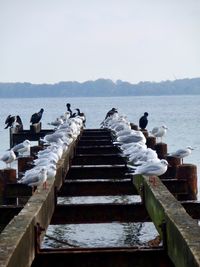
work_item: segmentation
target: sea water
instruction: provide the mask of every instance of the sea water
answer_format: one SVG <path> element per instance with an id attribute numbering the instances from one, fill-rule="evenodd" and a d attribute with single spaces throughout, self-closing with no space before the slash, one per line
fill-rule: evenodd
<path id="1" fill-rule="evenodd" d="M 139 119 L 145 111 L 149 113 L 147 129 L 150 131 L 153 127 L 165 124 L 169 129 L 163 140 L 168 146 L 169 153 L 191 145 L 194 149 L 191 155 L 183 160 L 187 163 L 197 164 L 198 176 L 199 178 L 200 148 L 200 141 L 199 137 L 200 129 L 199 109 L 200 101 L 200 96 L 186 95 L 188 96 L 168 96 L 116 97 L 106 97 L 58 98 L 33 98 L 11 99 L 0 99 L 0 135 L 1 139 L 0 148 L 0 155 L 4 153 L 9 147 L 9 130 L 5 128 L 5 120 L 9 114 L 14 115 L 20 115 L 25 129 L 29 129 L 30 125 L 30 118 L 33 113 L 38 112 L 40 108 L 44 108 L 44 112 L 42 120 L 42 128 L 53 128 L 47 124 L 53 121 L 66 111 L 66 103 L 71 103 L 72 110 L 75 112 L 75 108 L 80 108 L 81 112 L 85 113 L 87 119 L 86 124 L 86 128 L 99 128 L 108 110 L 114 107 L 118 109 L 119 113 L 126 115 L 129 121 L 138 124 Z M 148 223 L 143 224 L 137 223 L 120 223 L 114 222 L 110 224 L 58 225 L 49 227 L 47 234 L 54 237 L 56 239 L 45 238 L 44 246 L 49 247 L 60 247 L 65 246 L 65 239 L 73 246 L 82 246 L 86 247 L 95 246 L 125 246 L 146 244 L 147 241 L 156 237 L 157 233 L 153 225 Z M 98 202 L 132 202 L 131 198 L 126 196 L 119 198 L 113 197 L 95 200 Z M 92 200 L 84 199 L 77 199 L 76 202 L 84 203 L 92 202 Z M 2 162 L 0 166 L 2 169 L 5 165 Z M 62 243 L 56 242 L 55 239 L 61 240 Z M 69 203 L 75 200 L 66 199 Z M 197 186 L 200 187 L 200 181 Z"/>

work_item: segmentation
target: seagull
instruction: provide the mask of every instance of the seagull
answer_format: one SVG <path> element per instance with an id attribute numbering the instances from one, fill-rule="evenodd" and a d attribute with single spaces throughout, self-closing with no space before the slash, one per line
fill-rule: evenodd
<path id="1" fill-rule="evenodd" d="M 142 132 L 140 131 L 132 131 L 131 134 L 126 135 L 117 137 L 117 142 L 113 142 L 113 144 L 122 144 L 136 142 L 141 142 L 146 143 L 146 139 Z"/>
<path id="2" fill-rule="evenodd" d="M 16 158 L 16 156 L 13 150 L 12 149 L 8 151 L 0 158 L 0 160 L 6 163 L 6 164 L 8 168 L 8 164 L 10 164 L 10 168 L 11 168 L 11 164 Z"/>
<path id="3" fill-rule="evenodd" d="M 64 123 L 63 119 L 59 118 L 56 118 L 56 120 L 49 123 L 47 124 L 50 125 L 57 127 L 63 124 Z"/>
<path id="4" fill-rule="evenodd" d="M 162 141 L 162 137 L 166 134 L 168 127 L 164 125 L 160 126 L 162 127 L 154 127 L 151 132 L 152 135 L 156 137 L 160 137 L 161 139 L 161 143 Z"/>
<path id="5" fill-rule="evenodd" d="M 44 110 L 42 107 L 38 113 L 35 113 L 31 116 L 30 123 L 35 124 L 35 123 L 39 123 L 40 119 L 41 120 Z"/>
<path id="6" fill-rule="evenodd" d="M 30 151 L 31 142 L 28 140 L 23 141 L 22 143 L 15 145 L 12 149 L 13 151 L 18 153 L 22 154 L 23 157 L 23 153 L 27 152 L 31 152 Z"/>
<path id="7" fill-rule="evenodd" d="M 189 146 L 184 149 L 179 149 L 176 151 L 168 155 L 175 157 L 180 158 L 182 162 L 183 165 L 183 158 L 188 156 L 193 152 L 191 151 L 195 149 L 190 146 Z"/>
<path id="8" fill-rule="evenodd" d="M 137 175 L 152 176 L 159 176 L 163 174 L 167 171 L 168 166 L 168 162 L 166 160 L 162 159 L 158 162 L 148 162 L 141 165 L 136 168 L 134 173 L 132 174 L 133 176 Z"/>
<path id="9" fill-rule="evenodd" d="M 32 187 L 41 185 L 41 184 L 43 185 L 43 189 L 44 189 L 48 188 L 46 187 L 47 173 L 47 169 L 45 167 L 41 167 L 41 169 L 37 171 L 35 169 L 32 173 L 28 173 L 30 174 L 26 176 L 26 172 L 25 175 L 19 182 L 20 183 L 25 184 Z"/>
<path id="10" fill-rule="evenodd" d="M 56 178 L 55 177 L 57 170 L 56 166 L 52 164 L 48 166 L 47 171 L 47 180 L 50 179 Z"/>
<path id="11" fill-rule="evenodd" d="M 143 116 L 139 119 L 139 128 L 140 126 L 141 130 L 145 130 L 146 127 L 148 123 L 148 118 L 147 120 L 148 114 L 146 111 Z"/>

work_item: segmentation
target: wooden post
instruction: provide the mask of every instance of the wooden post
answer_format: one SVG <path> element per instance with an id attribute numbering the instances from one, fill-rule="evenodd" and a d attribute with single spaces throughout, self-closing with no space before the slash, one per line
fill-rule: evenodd
<path id="1" fill-rule="evenodd" d="M 7 183 L 16 183 L 16 169 L 0 169 L 0 204 L 3 203 L 4 190 L 6 186 Z"/>
<path id="2" fill-rule="evenodd" d="M 143 134 L 144 134 L 145 138 L 149 137 L 148 136 L 148 131 L 145 129 L 141 130 L 143 129 L 140 129 Z"/>
<path id="3" fill-rule="evenodd" d="M 14 140 L 13 135 L 19 133 L 20 128 L 18 127 L 11 127 L 9 128 L 10 140 L 10 148 L 11 148 L 15 145 L 16 145 L 14 142 Z"/>
<path id="4" fill-rule="evenodd" d="M 187 196 L 184 197 L 185 200 L 196 200 L 197 198 L 197 169 L 196 165 L 190 164 L 182 164 L 177 167 L 176 178 L 179 179 L 186 179 L 188 184 L 188 192 Z"/>
<path id="5" fill-rule="evenodd" d="M 22 173 L 29 169 L 31 169 L 33 166 L 31 164 L 34 158 L 30 156 L 26 156 L 28 157 L 19 157 L 18 160 L 18 173 L 20 177 L 20 173 Z"/>
<path id="6" fill-rule="evenodd" d="M 156 142 L 156 138 L 152 136 L 148 136 L 146 139 L 146 144 L 148 148 L 155 149 Z"/>
<path id="7" fill-rule="evenodd" d="M 169 165 L 167 170 L 166 173 L 164 173 L 161 177 L 161 178 L 165 178 L 170 179 L 170 178 L 175 179 L 176 177 L 177 169 L 180 164 L 181 164 L 181 160 L 179 158 L 171 156 L 166 156 L 166 160 L 168 161 Z"/>
<path id="8" fill-rule="evenodd" d="M 33 133 L 39 133 L 41 131 L 42 127 L 42 125 L 40 121 L 39 123 L 37 123 L 30 125 L 30 131 Z"/>
<path id="9" fill-rule="evenodd" d="M 30 156 L 34 158 L 34 160 L 37 156 L 37 154 L 39 151 L 45 149 L 41 146 L 31 146 L 30 151 Z"/>
<path id="10" fill-rule="evenodd" d="M 158 155 L 158 158 L 161 159 L 165 159 L 167 155 L 167 144 L 163 143 L 158 143 L 156 144 L 154 149 L 155 149 Z"/>

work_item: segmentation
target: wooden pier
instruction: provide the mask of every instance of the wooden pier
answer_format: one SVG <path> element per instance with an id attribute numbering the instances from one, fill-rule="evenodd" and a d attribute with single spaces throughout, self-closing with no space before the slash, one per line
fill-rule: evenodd
<path id="1" fill-rule="evenodd" d="M 151 180 L 142 176 L 131 177 L 126 161 L 122 156 L 117 146 L 113 145 L 111 131 L 99 129 L 84 129 L 76 141 L 72 143 L 57 165 L 57 171 L 56 178 L 48 181 L 48 190 L 43 190 L 41 186 L 32 196 L 32 190 L 26 186 L 12 181 L 4 183 L 3 198 L 3 203 L 0 207 L 0 224 L 2 231 L 0 235 L 0 267 L 44 267 L 49 266 L 64 267 L 68 266 L 73 267 L 107 267 L 111 266 L 122 267 L 142 266 L 155 267 L 195 267 L 200 266 L 200 229 L 197 222 L 200 217 L 200 203 L 195 198 L 194 186 L 196 166 L 189 164 L 180 165 L 176 159 L 170 158 L 171 166 L 161 178 L 155 177 Z M 42 240 L 49 225 L 58 224 L 113 223 L 114 222 L 153 222 L 162 241 L 160 244 L 137 246 L 111 247 L 108 243 L 107 247 L 71 247 L 67 246 L 63 248 L 41 248 Z M 57 197 L 106 196 L 120 196 L 122 195 L 129 196 L 140 195 L 142 201 L 130 203 L 113 203 L 69 204 L 57 204 Z M 155 148 L 161 157 L 166 157 L 166 144 L 156 144 Z M 151 136 L 147 141 L 151 145 L 156 143 Z"/>

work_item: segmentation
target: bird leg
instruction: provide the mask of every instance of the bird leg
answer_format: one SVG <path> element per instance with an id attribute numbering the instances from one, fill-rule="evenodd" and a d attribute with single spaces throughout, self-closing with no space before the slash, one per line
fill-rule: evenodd
<path id="1" fill-rule="evenodd" d="M 43 190 L 47 190 L 47 183 L 46 180 L 43 184 Z"/>

